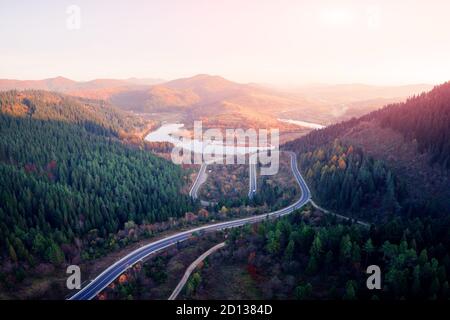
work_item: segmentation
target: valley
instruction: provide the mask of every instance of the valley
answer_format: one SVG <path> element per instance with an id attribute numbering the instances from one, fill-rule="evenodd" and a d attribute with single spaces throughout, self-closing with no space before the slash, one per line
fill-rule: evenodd
<path id="1" fill-rule="evenodd" d="M 206 1 L 202 0 L 44 1 L 1 1 L 0 9 L 0 301 L 4 315 L 26 313 L 62 318 L 69 314 L 74 317 L 131 318 L 136 314 L 167 318 L 227 318 L 288 319 L 293 317 L 338 318 L 386 317 L 403 318 L 423 313 L 428 319 L 447 314 L 450 297 L 450 33 L 450 1 L 292 0 Z"/>
<path id="2" fill-rule="evenodd" d="M 401 100 L 395 97 L 424 87 L 378 88 L 365 87 L 349 101 L 345 89 L 321 88 L 299 96 L 256 85 L 241 85 L 216 76 L 201 75 L 157 84 L 114 81 L 97 81 L 82 84 L 64 80 L 19 83 L 0 81 L 0 87 L 16 86 L 14 90 L 0 93 L 1 128 L 0 159 L 2 186 L 0 214 L 3 260 L 0 266 L 2 297 L 94 299 L 166 299 L 189 263 L 214 244 L 225 240 L 227 247 L 207 257 L 207 265 L 195 271 L 180 294 L 180 299 L 230 298 L 295 299 L 374 298 L 362 288 L 362 269 L 370 260 L 384 265 L 391 273 L 403 271 L 415 275 L 402 280 L 415 285 L 405 285 L 386 279 L 390 286 L 375 298 L 394 299 L 401 297 L 442 297 L 447 295 L 450 259 L 446 253 L 449 202 L 448 145 L 448 83 L 428 92 L 374 111 L 371 101 L 386 91 L 384 102 Z M 217 154 L 220 143 L 180 142 L 179 138 L 195 138 L 193 120 L 202 120 L 203 129 L 279 129 L 281 148 L 279 170 L 275 176 L 261 176 L 261 165 L 255 165 L 256 184 L 251 188 L 249 164 L 210 164 L 205 168 L 206 180 L 199 187 L 194 198 L 189 192 L 201 167 L 197 164 L 172 164 L 171 155 L 174 146 L 190 151 Z M 64 288 L 64 267 L 72 263 L 80 264 L 88 275 L 80 292 L 74 295 Z M 386 262 L 379 257 L 389 255 L 389 250 L 408 256 L 414 267 L 403 265 L 391 256 Z M 265 147 L 236 146 L 233 152 L 245 154 Z M 358 106 L 335 113 L 335 103 Z M 310 199 L 332 213 L 328 214 L 307 204 Z M 336 123 L 360 112 L 366 115 Z M 330 264 L 339 265 L 338 270 L 328 270 Z M 356 223 L 357 219 L 367 222 L 373 227 Z M 349 219 L 338 219 L 334 212 Z M 219 268 L 217 275 L 209 268 Z M 422 296 L 418 287 L 426 288 Z M 419 267 L 431 270 L 418 272 Z"/>

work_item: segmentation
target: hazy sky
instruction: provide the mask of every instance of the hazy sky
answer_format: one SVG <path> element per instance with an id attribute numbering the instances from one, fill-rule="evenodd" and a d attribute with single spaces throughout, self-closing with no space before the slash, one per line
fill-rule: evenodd
<path id="1" fill-rule="evenodd" d="M 75 79 L 145 77 L 170 79 L 202 73 L 217 74 L 236 81 L 281 84 L 361 82 L 375 84 L 398 84 L 424 82 L 439 83 L 450 79 L 450 0 L 373 1 L 369 0 L 342 1 L 262 0 L 150 0 L 104 1 L 56 0 L 52 1 L 0 0 L 0 78 L 38 79 L 60 75 Z M 66 13 L 69 5 L 76 5 L 81 9 L 78 29 L 76 12 Z"/>

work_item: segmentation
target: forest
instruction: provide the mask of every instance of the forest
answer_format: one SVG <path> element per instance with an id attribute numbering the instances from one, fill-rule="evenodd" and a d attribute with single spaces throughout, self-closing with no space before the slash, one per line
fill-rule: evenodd
<path id="1" fill-rule="evenodd" d="M 13 91 L 0 92 L 0 111 L 5 114 L 27 117 L 34 119 L 67 122 L 79 125 L 94 133 L 104 134 L 108 134 L 116 136 L 123 132 L 141 128 L 145 126 L 145 121 L 139 117 L 135 117 L 116 108 L 102 101 L 91 100 L 61 94 L 52 92 L 33 90 L 20 91 L 12 90 Z"/>
<path id="2" fill-rule="evenodd" d="M 394 171 L 383 159 L 371 157 L 363 148 L 352 145 L 342 139 L 362 122 L 374 122 L 382 128 L 389 128 L 401 133 L 405 142 L 416 141 L 419 154 L 427 154 L 430 167 L 436 165 L 448 169 L 450 150 L 450 83 L 446 83 L 425 94 L 408 99 L 405 103 L 392 104 L 360 118 L 329 126 L 322 130 L 316 130 L 299 139 L 286 143 L 283 149 L 297 152 L 301 171 L 311 189 L 314 200 L 325 208 L 338 213 L 370 222 L 370 228 L 340 221 L 309 208 L 275 222 L 265 222 L 257 226 L 232 230 L 228 239 L 229 247 L 222 254 L 211 257 L 210 264 L 201 274 L 202 283 L 196 285 L 196 291 L 190 296 L 196 298 L 211 289 L 207 286 L 215 280 L 213 271 L 220 265 L 245 265 L 245 275 L 250 275 L 252 285 L 263 299 L 387 299 L 448 299 L 450 295 L 448 276 L 450 269 L 450 218 L 448 214 L 449 198 L 437 203 L 429 200 L 425 195 L 418 201 L 409 195 L 401 170 Z M 368 265 L 378 265 L 382 271 L 382 290 L 368 290 L 366 286 L 366 269 Z M 231 278 L 224 282 L 233 283 Z"/>
<path id="3" fill-rule="evenodd" d="M 60 109 L 55 108 L 54 102 L 45 100 L 18 100 L 15 93 L 1 93 L 0 100 L 0 180 L 0 252 L 3 264 L 8 261 L 33 266 L 42 261 L 60 265 L 73 251 L 73 247 L 82 249 L 84 239 L 92 236 L 104 239 L 124 228 L 127 223 L 151 223 L 184 216 L 185 212 L 194 210 L 193 204 L 188 196 L 179 193 L 187 179 L 180 168 L 139 148 L 126 145 L 116 138 L 116 126 L 103 127 L 108 118 L 101 115 L 91 121 L 86 121 L 77 103 L 73 104 L 70 99 L 62 104 Z M 11 110 L 17 110 L 15 103 L 29 105 L 33 112 L 18 116 L 11 116 Z"/>
<path id="4" fill-rule="evenodd" d="M 215 270 L 232 265 L 242 266 L 242 272 L 250 277 L 253 291 L 257 291 L 261 299 L 297 299 L 301 300 L 324 299 L 350 300 L 435 299 L 448 299 L 450 295 L 448 276 L 450 269 L 450 257 L 448 252 L 450 237 L 450 219 L 447 215 L 439 218 L 422 218 L 406 219 L 396 218 L 389 222 L 366 228 L 349 223 L 341 223 L 334 218 L 312 214 L 310 209 L 305 209 L 292 215 L 274 221 L 268 221 L 254 227 L 247 227 L 230 231 L 227 247 L 209 258 L 207 265 L 200 273 L 201 282 L 196 285 L 196 292 L 190 294 L 191 298 L 200 297 L 214 289 L 210 286 L 237 285 L 241 280 L 236 280 L 239 276 L 235 273 L 231 279 L 216 279 Z M 368 265 L 378 265 L 381 270 L 381 290 L 369 290 L 366 285 L 367 276 L 366 269 Z"/>
<path id="5" fill-rule="evenodd" d="M 319 147 L 315 150 L 300 154 L 299 161 L 300 166 L 313 193 L 313 198 L 326 208 L 339 212 L 343 212 L 348 216 L 353 216 L 373 222 L 388 218 L 391 219 L 401 211 L 401 203 L 407 195 L 405 189 L 392 172 L 382 161 L 367 157 L 361 149 L 346 145 L 337 140 L 333 142 Z"/>
<path id="6" fill-rule="evenodd" d="M 359 118 L 354 118 L 348 121 L 328 126 L 321 130 L 316 130 L 301 138 L 286 144 L 286 148 L 291 148 L 305 152 L 313 150 L 336 139 L 341 137 L 359 123 L 366 121 L 375 121 L 384 127 L 388 127 L 402 133 L 406 141 L 417 140 L 420 152 L 427 152 L 431 155 L 430 159 L 431 163 L 436 162 L 446 168 L 450 169 L 450 81 L 434 88 L 429 92 L 414 96 L 401 103 L 391 104 L 379 109 Z"/>
<path id="7" fill-rule="evenodd" d="M 377 221 L 384 218 L 392 219 L 398 214 L 410 216 L 435 214 L 450 210 L 450 200 L 448 196 L 450 173 L 448 162 L 450 157 L 450 82 L 436 87 L 431 91 L 411 98 L 402 103 L 392 104 L 361 117 L 329 126 L 321 130 L 316 130 L 299 139 L 286 143 L 282 148 L 295 151 L 299 157 L 299 164 L 308 183 L 313 189 L 313 198 L 326 208 L 361 217 L 370 221 Z M 410 156 L 415 158 L 406 160 L 401 156 L 402 150 L 385 147 L 386 152 L 369 156 L 368 148 L 375 149 L 363 143 L 359 146 L 352 145 L 352 135 L 368 126 L 376 129 L 365 133 L 375 135 L 387 128 L 401 134 L 404 144 L 415 150 Z M 390 141 L 380 141 L 380 143 L 388 145 Z M 387 158 L 391 159 L 388 166 Z"/>
<path id="8" fill-rule="evenodd" d="M 439 86 L 435 87 L 432 91 L 411 98 L 406 101 L 407 102 L 391 105 L 368 116 L 378 118 L 381 124 L 391 128 L 400 132 L 408 139 L 413 140 L 417 140 L 420 152 L 429 152 L 431 155 L 430 163 L 437 163 L 450 170 L 450 81 Z"/>

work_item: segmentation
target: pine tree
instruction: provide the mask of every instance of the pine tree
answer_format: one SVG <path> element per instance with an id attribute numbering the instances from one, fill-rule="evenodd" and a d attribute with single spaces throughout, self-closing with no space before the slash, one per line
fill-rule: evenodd
<path id="1" fill-rule="evenodd" d="M 365 262 L 365 266 L 367 266 L 368 262 L 368 258 L 369 259 L 371 254 L 373 253 L 375 249 L 372 242 L 371 238 L 369 238 L 364 245 L 363 251 L 364 250 L 366 254 Z"/>
<path id="2" fill-rule="evenodd" d="M 345 300 L 355 300 L 356 298 L 356 292 L 353 281 L 347 281 L 346 285 L 346 289 L 345 294 L 343 298 Z"/>
<path id="3" fill-rule="evenodd" d="M 320 257 L 322 252 L 322 243 L 320 237 L 320 236 L 317 232 L 312 243 L 310 250 L 310 255 L 316 258 L 317 261 Z"/>
<path id="4" fill-rule="evenodd" d="M 288 244 L 285 250 L 284 256 L 285 260 L 290 261 L 292 260 L 294 253 L 295 248 L 295 244 L 293 240 L 291 239 Z"/>
<path id="5" fill-rule="evenodd" d="M 352 243 L 349 235 L 346 235 L 342 237 L 340 245 L 340 258 L 342 262 L 347 261 L 351 258 L 352 248 Z"/>

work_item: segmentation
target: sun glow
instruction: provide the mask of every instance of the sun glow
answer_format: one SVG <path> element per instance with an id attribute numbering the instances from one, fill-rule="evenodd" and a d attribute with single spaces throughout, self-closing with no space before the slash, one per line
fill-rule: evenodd
<path id="1" fill-rule="evenodd" d="M 424 1 L 324 0 L 248 0 L 208 1 L 200 0 L 184 1 L 180 0 L 152 1 L 133 0 L 127 1 L 99 1 L 77 0 L 76 7 L 66 6 L 64 1 L 57 6 L 50 0 L 16 2 L 6 10 L 0 10 L 0 37 L 6 45 L 1 48 L 0 78 L 41 79 L 63 75 L 72 79 L 85 80 L 96 78 L 125 78 L 129 77 L 175 79 L 202 73 L 217 74 L 239 82 L 274 83 L 278 85 L 287 85 L 307 83 L 365 83 L 378 84 L 439 83 L 448 80 L 450 47 L 449 19 L 450 1 L 432 0 L 433 4 Z"/>
<path id="2" fill-rule="evenodd" d="M 343 8 L 329 8 L 320 11 L 319 15 L 319 19 L 322 24 L 329 26 L 348 26 L 352 24 L 355 19 L 355 16 L 353 12 L 347 9 Z"/>

